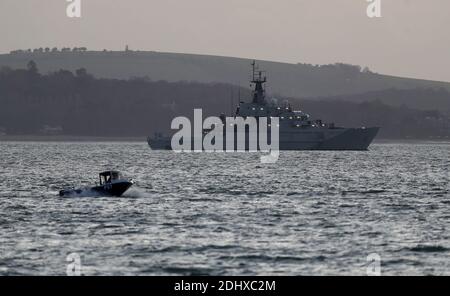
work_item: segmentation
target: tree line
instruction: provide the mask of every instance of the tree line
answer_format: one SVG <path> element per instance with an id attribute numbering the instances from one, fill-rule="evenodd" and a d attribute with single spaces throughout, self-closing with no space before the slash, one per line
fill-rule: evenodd
<path id="1" fill-rule="evenodd" d="M 140 136 L 144 137 L 157 132 L 168 132 L 173 118 L 177 116 L 192 117 L 194 108 L 203 108 L 204 117 L 223 113 L 230 116 L 237 106 L 239 100 L 248 102 L 251 90 L 226 84 L 209 83 L 153 81 L 147 78 L 133 78 L 125 80 L 96 78 L 85 69 L 81 68 L 73 72 L 64 69 L 46 74 L 39 73 L 38 66 L 32 61 L 23 69 L 13 69 L 6 67 L 0 68 L 0 133 L 11 135 L 23 135 L 53 133 L 80 136 Z M 450 124 L 447 116 L 436 110 L 419 110 L 401 106 L 391 106 L 379 100 L 367 102 L 354 102 L 342 100 L 291 99 L 292 105 L 310 114 L 313 119 L 321 119 L 344 126 L 382 126 L 380 136 L 384 138 L 444 138 L 449 136 Z M 240 92 L 241 99 L 237 98 Z"/>
<path id="2" fill-rule="evenodd" d="M 10 54 L 15 54 L 44 53 L 48 53 L 69 52 L 86 52 L 88 48 L 84 47 L 74 47 L 72 48 L 68 47 L 64 47 L 60 49 L 56 47 L 51 48 L 49 47 L 39 47 L 41 48 L 29 49 L 22 49 L 14 50 L 10 51 Z"/>

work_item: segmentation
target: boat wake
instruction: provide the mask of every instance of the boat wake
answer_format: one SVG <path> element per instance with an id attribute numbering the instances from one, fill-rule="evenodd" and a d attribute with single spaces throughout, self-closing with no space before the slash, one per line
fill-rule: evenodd
<path id="1" fill-rule="evenodd" d="M 67 198 L 72 198 L 91 197 L 102 197 L 102 196 L 99 191 L 95 191 L 89 188 L 82 188 L 84 189 L 71 190 L 70 192 L 66 192 L 62 197 Z"/>
<path id="2" fill-rule="evenodd" d="M 153 195 L 149 192 L 148 192 L 146 188 L 139 187 L 135 185 L 126 192 L 123 196 L 123 197 L 134 198 L 151 198 L 152 196 Z"/>

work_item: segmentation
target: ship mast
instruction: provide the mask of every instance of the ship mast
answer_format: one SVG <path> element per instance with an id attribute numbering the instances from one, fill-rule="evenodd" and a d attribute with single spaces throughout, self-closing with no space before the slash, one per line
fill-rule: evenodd
<path id="1" fill-rule="evenodd" d="M 252 65 L 252 80 L 251 82 L 256 85 L 255 86 L 254 90 L 252 92 L 252 99 L 253 97 L 252 103 L 259 104 L 266 104 L 265 97 L 265 92 L 264 85 L 267 81 L 265 74 L 263 77 L 263 74 L 266 71 L 260 71 L 257 66 L 255 60 L 254 60 L 251 65 Z"/>

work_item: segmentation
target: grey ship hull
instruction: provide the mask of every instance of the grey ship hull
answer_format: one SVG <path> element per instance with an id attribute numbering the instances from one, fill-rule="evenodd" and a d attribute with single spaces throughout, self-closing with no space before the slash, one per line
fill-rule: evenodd
<path id="1" fill-rule="evenodd" d="M 289 151 L 304 150 L 347 150 L 360 151 L 367 150 L 379 131 L 379 127 L 373 127 L 371 128 L 322 128 L 324 129 L 317 128 L 305 129 L 304 131 L 286 132 L 280 131 L 279 144 L 279 149 L 283 151 L 285 150 Z M 171 150 L 171 137 L 160 137 L 158 138 L 148 138 L 148 145 L 154 150 Z M 246 137 L 246 149 L 247 151 L 249 146 L 248 137 Z M 224 137 L 224 147 L 226 147 L 225 135 Z M 237 150 L 236 145 L 234 150 Z"/>

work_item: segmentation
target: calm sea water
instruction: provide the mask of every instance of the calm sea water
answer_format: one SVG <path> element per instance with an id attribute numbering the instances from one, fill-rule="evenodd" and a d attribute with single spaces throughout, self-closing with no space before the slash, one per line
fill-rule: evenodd
<path id="1" fill-rule="evenodd" d="M 81 257 L 82 275 L 365 275 L 368 264 L 367 255 L 377 253 L 381 258 L 381 273 L 388 275 L 450 275 L 450 198 L 449 189 L 450 144 L 374 144 L 368 152 L 282 152 L 278 164 L 260 165 L 258 154 L 180 154 L 151 151 L 145 143 L 62 143 L 2 142 L 0 149 L 0 275 L 66 275 L 67 255 L 75 252 Z M 106 169 L 119 169 L 138 182 L 123 198 L 84 197 L 80 198 L 60 198 L 57 191 L 67 187 L 94 184 L 97 180 L 97 173 Z"/>

